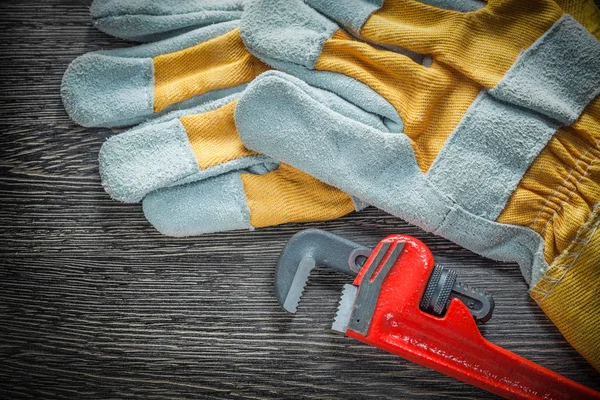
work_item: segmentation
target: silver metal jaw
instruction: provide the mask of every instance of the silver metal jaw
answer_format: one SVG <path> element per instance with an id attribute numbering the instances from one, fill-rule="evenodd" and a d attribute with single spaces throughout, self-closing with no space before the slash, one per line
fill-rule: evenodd
<path id="1" fill-rule="evenodd" d="M 352 276 L 356 275 L 371 253 L 371 249 L 322 230 L 310 229 L 298 233 L 290 239 L 282 252 L 278 261 L 275 279 L 275 291 L 280 305 L 288 312 L 295 313 L 306 283 L 312 270 L 321 265 L 334 269 Z"/>
<path id="2" fill-rule="evenodd" d="M 400 257 L 404 248 L 404 243 L 399 242 L 390 251 L 391 243 L 385 243 L 380 247 L 362 279 L 360 286 L 356 289 L 357 293 L 353 297 L 352 311 L 346 321 L 347 308 L 353 291 L 344 287 L 344 292 L 340 301 L 340 306 L 338 309 L 339 320 L 335 330 L 343 329 L 343 333 L 348 329 L 366 336 L 368 332 L 382 285 L 388 273 Z M 341 323 L 346 322 L 345 328 Z M 389 257 L 385 258 L 389 252 Z"/>
<path id="3" fill-rule="evenodd" d="M 349 324 L 356 296 L 358 292 L 358 288 L 351 284 L 345 284 L 343 288 L 342 294 L 339 303 L 336 315 L 331 328 L 332 330 L 340 333 L 345 334 Z"/>

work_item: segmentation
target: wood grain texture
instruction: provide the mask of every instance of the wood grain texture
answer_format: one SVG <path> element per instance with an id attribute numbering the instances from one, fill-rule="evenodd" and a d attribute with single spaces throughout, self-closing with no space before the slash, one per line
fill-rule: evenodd
<path id="1" fill-rule="evenodd" d="M 62 107 L 59 92 L 61 77 L 69 62 L 84 52 L 127 45 L 92 29 L 84 2 L 61 0 L 39 2 L 2 2 L 0 29 L 0 398 L 39 398 L 62 399 L 99 398 L 291 398 L 298 399 L 370 398 L 377 399 L 494 398 L 482 391 L 329 331 L 340 289 L 347 277 L 319 270 L 311 280 L 296 316 L 287 315 L 278 307 L 273 292 L 274 264 L 287 239 L 299 229 L 320 227 L 370 246 L 390 233 L 411 233 L 431 247 L 439 262 L 457 269 L 464 281 L 488 289 L 496 298 L 496 315 L 482 330 L 487 339 L 582 383 L 600 390 L 600 376 L 570 347 L 530 298 L 516 265 L 491 262 L 372 208 L 330 223 L 285 226 L 251 232 L 232 232 L 185 239 L 161 237 L 144 219 L 139 205 L 124 205 L 109 199 L 100 186 L 96 157 L 101 144 L 112 132 L 78 127 L 69 120 Z"/>

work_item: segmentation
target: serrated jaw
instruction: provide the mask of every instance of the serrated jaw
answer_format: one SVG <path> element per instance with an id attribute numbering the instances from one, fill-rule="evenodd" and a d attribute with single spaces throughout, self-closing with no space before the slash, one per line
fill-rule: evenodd
<path id="1" fill-rule="evenodd" d="M 340 333 L 345 334 L 350 320 L 354 304 L 358 289 L 357 287 L 351 284 L 345 284 L 343 288 L 342 294 L 339 303 L 338 309 L 332 325 L 332 330 Z"/>
<path id="2" fill-rule="evenodd" d="M 304 257 L 300 262 L 300 263 L 289 290 L 284 302 L 283 307 L 285 310 L 291 313 L 296 313 L 299 302 L 312 270 L 316 266 L 315 260 L 311 257 Z"/>

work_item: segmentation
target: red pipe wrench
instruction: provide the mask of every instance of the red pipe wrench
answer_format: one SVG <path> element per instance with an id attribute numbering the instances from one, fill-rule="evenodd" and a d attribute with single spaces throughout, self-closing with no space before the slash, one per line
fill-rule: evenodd
<path id="1" fill-rule="evenodd" d="M 311 270 L 318 265 L 323 265 L 351 274 L 357 274 L 352 284 L 345 285 L 332 329 L 373 346 L 506 398 L 525 399 L 600 399 L 600 393 L 569 379 L 489 342 L 481 334 L 475 322 L 484 322 L 491 317 L 494 304 L 490 294 L 461 284 L 453 271 L 436 265 L 430 250 L 420 241 L 407 235 L 392 235 L 382 240 L 373 251 L 367 248 L 326 232 L 317 230 L 305 230 L 292 237 L 283 251 L 278 262 L 275 286 L 278 299 L 284 309 L 294 313 Z"/>

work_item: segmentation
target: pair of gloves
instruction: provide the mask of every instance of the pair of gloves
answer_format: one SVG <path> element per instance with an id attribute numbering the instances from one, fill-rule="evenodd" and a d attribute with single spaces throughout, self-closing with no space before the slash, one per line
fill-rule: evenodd
<path id="1" fill-rule="evenodd" d="M 91 9 L 96 27 L 119 38 L 151 42 L 134 48 L 89 53 L 75 60 L 64 75 L 62 93 L 65 106 L 73 120 L 85 126 L 114 127 L 141 124 L 106 141 L 98 158 L 104 187 L 111 196 L 123 202 L 143 202 L 145 216 L 160 231 L 171 236 L 189 236 L 210 232 L 333 219 L 370 204 L 490 258 L 518 263 L 534 298 L 570 342 L 600 372 L 600 51 L 600 12 L 591 0 L 346 0 L 151 1 L 95 0 Z"/>

